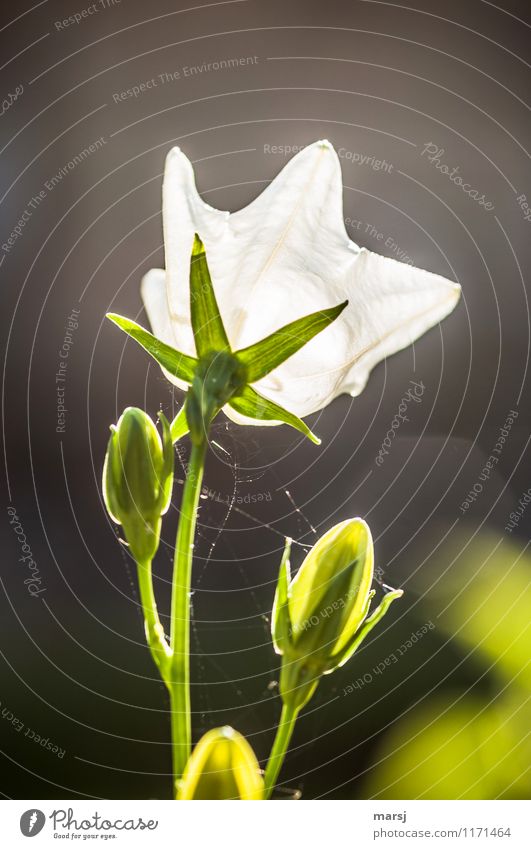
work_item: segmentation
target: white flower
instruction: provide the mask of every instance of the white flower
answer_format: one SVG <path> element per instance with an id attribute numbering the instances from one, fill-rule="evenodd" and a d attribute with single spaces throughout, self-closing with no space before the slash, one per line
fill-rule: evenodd
<path id="1" fill-rule="evenodd" d="M 460 297 L 460 286 L 442 277 L 381 256 L 358 246 L 348 238 L 343 219 L 341 168 L 334 148 L 325 140 L 310 145 L 292 159 L 266 189 L 247 207 L 234 213 L 214 209 L 202 200 L 196 189 L 192 164 L 179 148 L 173 148 L 167 156 L 163 190 L 163 210 L 166 270 L 152 270 L 142 279 L 142 296 L 155 336 L 187 354 L 196 356 L 190 314 L 190 256 L 196 231 L 204 243 L 221 314 L 233 351 L 256 342 L 284 325 L 307 314 L 335 306 L 346 299 L 350 302 L 339 318 L 254 386 L 261 394 L 302 418 L 321 409 L 340 393 L 360 394 L 373 367 L 381 360 L 407 346 L 450 313 Z M 256 422 L 227 407 L 226 413 L 241 424 L 275 424 L 279 422 Z M 186 388 L 185 384 L 171 376 L 176 385 Z"/>

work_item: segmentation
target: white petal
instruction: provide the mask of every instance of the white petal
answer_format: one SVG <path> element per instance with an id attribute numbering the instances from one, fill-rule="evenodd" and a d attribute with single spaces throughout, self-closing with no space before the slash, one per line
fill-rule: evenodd
<path id="1" fill-rule="evenodd" d="M 168 307 L 166 280 L 166 271 L 158 269 L 152 269 L 141 280 L 141 294 L 153 333 L 157 338 L 170 345 L 177 347 Z M 188 389 L 187 384 L 163 368 L 164 373 L 170 382 L 182 389 Z"/>
<path id="2" fill-rule="evenodd" d="M 190 293 L 189 286 L 190 262 L 194 233 L 199 233 L 206 246 L 224 243 L 229 213 L 217 211 L 204 202 L 197 192 L 192 164 L 179 148 L 175 147 L 169 153 L 166 159 L 163 187 L 163 216 L 167 285 L 167 300 L 175 347 L 190 355 L 196 355 L 190 316 Z"/>
<path id="3" fill-rule="evenodd" d="M 364 388 L 371 370 L 381 360 L 407 346 L 451 312 L 460 298 L 460 286 L 436 275 L 362 249 L 352 265 L 347 278 L 336 290 L 334 304 L 348 298 L 349 305 L 335 322 L 277 369 L 257 384 L 258 391 L 263 389 L 265 394 L 297 415 L 303 417 L 322 408 L 340 393 L 359 394 Z"/>
<path id="4" fill-rule="evenodd" d="M 354 266 L 348 292 L 350 308 L 346 317 L 352 337 L 357 339 L 353 354 L 356 358 L 342 386 L 342 390 L 357 395 L 363 390 L 371 370 L 380 360 L 408 346 L 429 329 L 444 319 L 455 307 L 460 297 L 462 287 L 442 277 L 366 250 L 362 250 Z"/>
<path id="5" fill-rule="evenodd" d="M 176 148 L 168 155 L 164 183 L 164 222 L 169 295 L 176 335 L 185 353 L 192 353 L 189 314 L 189 264 L 194 232 L 198 232 L 204 242 L 222 316 L 233 348 L 243 347 L 276 330 L 279 326 L 313 309 L 330 306 L 330 294 L 323 276 L 331 251 L 335 252 L 337 261 L 332 277 L 339 281 L 357 249 L 348 239 L 342 218 L 342 192 L 340 167 L 337 155 L 328 142 L 316 142 L 294 157 L 264 192 L 246 208 L 231 215 L 214 210 L 202 201 L 197 192 L 190 161 Z"/>

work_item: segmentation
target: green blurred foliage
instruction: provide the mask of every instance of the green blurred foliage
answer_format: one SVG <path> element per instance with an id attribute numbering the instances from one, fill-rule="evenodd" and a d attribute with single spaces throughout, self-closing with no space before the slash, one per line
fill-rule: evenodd
<path id="1" fill-rule="evenodd" d="M 529 766 L 531 762 L 531 746 L 529 742 L 531 673 L 529 661 L 529 630 L 531 558 L 525 547 L 488 534 L 474 537 L 460 532 L 432 560 L 429 574 L 439 576 L 429 587 L 426 575 L 416 579 L 421 598 L 419 602 L 446 637 L 461 646 L 463 664 L 475 663 L 481 679 L 488 678 L 488 692 L 479 698 L 476 688 L 469 687 L 426 698 L 391 727 L 377 750 L 365 789 L 365 796 L 392 799 L 459 799 L 528 798 L 530 794 Z"/>

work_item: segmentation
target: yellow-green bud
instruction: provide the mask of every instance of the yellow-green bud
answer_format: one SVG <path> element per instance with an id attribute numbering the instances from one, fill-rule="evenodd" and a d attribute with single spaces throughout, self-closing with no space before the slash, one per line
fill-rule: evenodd
<path id="1" fill-rule="evenodd" d="M 281 566 L 272 616 L 272 633 L 275 649 L 282 657 L 280 690 L 284 703 L 299 710 L 312 696 L 322 675 L 331 672 L 349 659 L 364 638 L 385 613 L 392 601 L 402 595 L 402 590 L 394 590 L 386 594 L 378 608 L 368 617 L 370 602 L 375 593 L 371 588 L 374 568 L 374 553 L 372 537 L 368 526 L 362 519 L 357 518 L 342 522 L 332 528 L 320 538 L 307 555 L 295 578 L 290 582 L 289 552 L 291 543 L 288 539 Z"/>
<path id="2" fill-rule="evenodd" d="M 103 496 L 108 511 L 112 519 L 123 527 L 124 534 L 133 556 L 139 562 L 145 562 L 152 559 L 158 547 L 160 535 L 161 517 L 169 508 L 173 479 L 173 449 L 169 425 L 165 417 L 160 413 L 162 428 L 162 441 L 153 421 L 145 412 L 137 408 L 128 407 L 123 413 L 116 426 L 112 426 L 103 472 Z"/>
<path id="3" fill-rule="evenodd" d="M 264 786 L 258 763 L 251 747 L 244 737 L 229 726 L 208 731 L 201 739 L 194 750 L 187 764 L 182 780 L 179 784 L 178 799 L 183 800 L 199 799 L 206 800 L 262 800 L 264 792 Z"/>

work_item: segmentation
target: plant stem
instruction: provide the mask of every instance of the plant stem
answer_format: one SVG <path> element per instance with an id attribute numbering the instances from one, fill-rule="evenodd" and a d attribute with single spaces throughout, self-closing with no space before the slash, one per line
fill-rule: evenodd
<path id="1" fill-rule="evenodd" d="M 144 563 L 137 562 L 137 571 L 141 602 L 144 616 L 146 639 L 153 658 L 165 682 L 167 682 L 168 667 L 171 651 L 164 635 L 164 630 L 160 622 L 153 588 L 152 577 L 151 560 Z"/>
<path id="2" fill-rule="evenodd" d="M 173 766 L 174 784 L 181 778 L 187 761 L 191 753 L 191 730 L 189 662 L 190 638 L 190 594 L 194 539 L 198 506 L 203 475 L 207 443 L 205 438 L 200 444 L 192 443 L 191 456 L 184 487 L 175 549 L 172 588 L 170 648 L 172 653 L 170 679 L 167 683 L 170 691 Z"/>
<path id="3" fill-rule="evenodd" d="M 276 784 L 295 725 L 296 720 L 300 709 L 283 704 L 281 715 L 274 742 L 264 775 L 265 787 L 265 799 L 269 799 Z"/>

